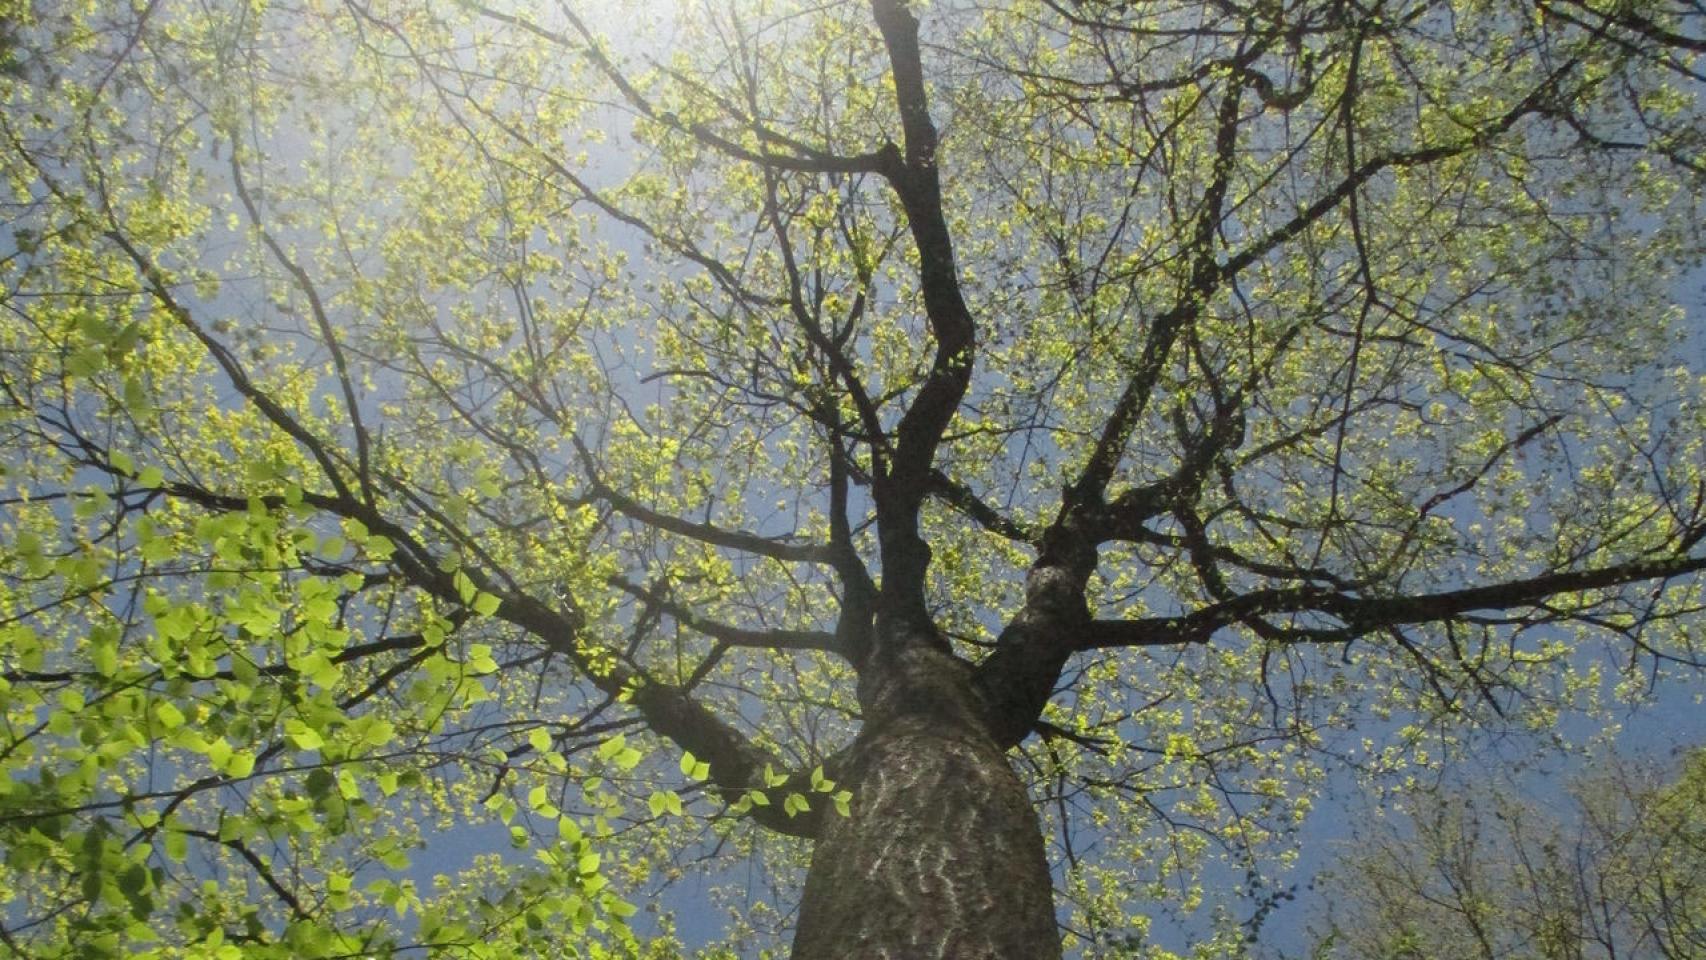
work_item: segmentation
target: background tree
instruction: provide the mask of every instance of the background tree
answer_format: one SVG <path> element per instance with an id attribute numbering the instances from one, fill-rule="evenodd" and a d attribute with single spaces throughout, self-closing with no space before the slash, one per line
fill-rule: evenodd
<path id="1" fill-rule="evenodd" d="M 1313 795 L 1331 769 L 1393 780 L 1456 755 L 1478 729 L 1536 730 L 1698 668 L 1706 477 L 1700 326 L 1673 304 L 1677 280 L 1700 262 L 1700 10 L 1666 2 L 1085 2 L 702 4 L 596 23 L 580 10 L 380 1 L 118 5 L 8 1 L 0 133 L 7 188 L 0 382 L 5 459 L 0 784 L 4 944 L 20 955 L 572 955 L 671 949 L 631 941 L 628 902 L 691 870 L 762 900 L 726 933 L 750 954 L 792 931 L 795 957 L 1163 955 L 1149 925 L 1170 911 L 1212 917 L 1200 952 L 1236 951 L 1240 898 L 1270 896 Z M 518 853 L 409 868 L 414 848 L 502 821 Z"/>
<path id="2" fill-rule="evenodd" d="M 1627 761 L 1606 764 L 1574 782 L 1568 815 L 1559 818 L 1531 796 L 1473 785 L 1428 790 L 1401 816 L 1360 833 L 1331 883 L 1332 923 L 1321 956 L 1382 958 L 1505 957 L 1563 958 L 1614 957 L 1683 959 L 1706 956 L 1706 831 L 1706 756 L 1696 751 L 1665 779 Z"/>

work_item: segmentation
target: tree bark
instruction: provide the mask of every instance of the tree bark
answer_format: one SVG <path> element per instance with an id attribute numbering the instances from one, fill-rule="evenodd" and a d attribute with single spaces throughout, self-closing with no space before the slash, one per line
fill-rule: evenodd
<path id="1" fill-rule="evenodd" d="M 808 875 L 792 954 L 793 960 L 1044 960 L 1062 955 L 1040 825 L 1024 788 L 979 716 L 968 670 L 948 654 L 912 650 L 901 680 L 867 706 L 867 725 L 841 772 L 841 783 L 854 793 L 850 817 L 827 815 Z"/>

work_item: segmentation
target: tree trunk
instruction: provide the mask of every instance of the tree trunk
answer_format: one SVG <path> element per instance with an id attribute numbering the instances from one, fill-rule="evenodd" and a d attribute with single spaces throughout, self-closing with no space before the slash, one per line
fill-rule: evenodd
<path id="1" fill-rule="evenodd" d="M 940 661 L 912 665 L 930 677 L 888 701 L 875 719 L 867 709 L 867 725 L 841 774 L 841 784 L 854 791 L 850 818 L 828 814 L 808 875 L 792 954 L 793 960 L 1042 960 L 1061 956 L 1050 878 L 1039 824 L 1022 784 L 969 705 L 972 701 L 968 675 Z"/>

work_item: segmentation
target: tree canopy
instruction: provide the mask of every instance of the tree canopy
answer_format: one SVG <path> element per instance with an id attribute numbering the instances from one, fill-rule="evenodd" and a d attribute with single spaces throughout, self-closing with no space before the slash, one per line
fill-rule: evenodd
<path id="1" fill-rule="evenodd" d="M 597 956 L 671 953 L 670 919 L 628 919 L 673 882 L 695 876 L 711 912 L 740 904 L 707 949 L 772 950 L 792 932 L 813 841 L 849 865 L 896 813 L 882 784 L 933 731 L 948 731 L 947 769 L 992 772 L 918 794 L 926 848 L 1021 887 L 1069 954 L 1166 957 L 1169 922 L 1195 923 L 1201 955 L 1236 955 L 1255 909 L 1277 895 L 1313 797 L 1339 771 L 1400 787 L 1489 729 L 1558 737 L 1559 723 L 1699 673 L 1706 538 L 1706 336 L 1699 304 L 1706 13 L 1692 0 L 835 0 L 726 0 L 594 14 L 599 5 L 406 0 L 251 0 L 241 3 L 0 0 L 0 767 L 0 943 L 19 956 Z M 805 892 L 816 925 L 836 873 Z"/>
<path id="2" fill-rule="evenodd" d="M 1689 960 L 1706 954 L 1706 756 L 1695 751 L 1665 777 L 1628 758 L 1607 759 L 1572 784 L 1561 817 L 1533 797 L 1479 783 L 1442 783 L 1422 794 L 1407 815 L 1362 832 L 1331 883 L 1331 922 L 1318 956 L 1391 959 L 1535 957 L 1547 960 L 1593 956 Z"/>

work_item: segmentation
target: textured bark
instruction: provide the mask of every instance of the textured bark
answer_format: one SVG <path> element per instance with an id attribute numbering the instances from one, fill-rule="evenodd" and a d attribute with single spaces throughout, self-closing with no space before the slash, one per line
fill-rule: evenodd
<path id="1" fill-rule="evenodd" d="M 1005 755 L 975 716 L 969 672 L 944 665 L 947 658 L 925 653 L 908 673 L 923 684 L 901 683 L 879 702 L 883 715 L 867 726 L 842 773 L 842 782 L 854 792 L 851 817 L 826 816 L 808 877 L 792 957 L 796 960 L 1043 960 L 1061 956 L 1050 878 L 1037 816 Z"/>

